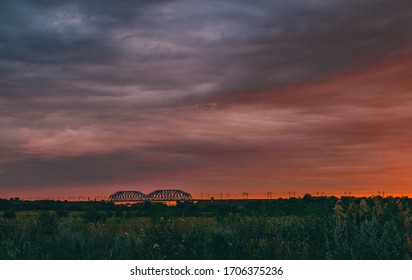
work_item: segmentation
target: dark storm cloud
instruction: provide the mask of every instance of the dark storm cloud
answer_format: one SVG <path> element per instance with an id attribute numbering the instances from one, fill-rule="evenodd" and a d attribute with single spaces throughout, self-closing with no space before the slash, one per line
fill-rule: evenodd
<path id="1" fill-rule="evenodd" d="M 117 47 L 111 44 L 110 32 L 127 24 L 135 24 L 145 17 L 144 10 L 148 3 L 155 4 L 162 1 L 121 1 L 115 5 L 110 1 L 66 1 L 62 2 L 50 1 L 22 1 L 16 0 L 1 3 L 1 24 L 2 57 L 6 60 L 14 60 L 36 64 L 73 63 L 92 62 L 90 63 L 110 62 L 117 57 L 116 53 Z"/>
<path id="2" fill-rule="evenodd" d="M 33 90 L 44 91 L 40 94 L 65 95 L 73 93 L 86 84 L 111 85 L 111 94 L 116 95 L 126 85 L 140 86 L 141 91 L 154 90 L 179 91 L 182 96 L 202 94 L 218 94 L 236 91 L 253 91 L 279 85 L 316 80 L 346 72 L 359 67 L 365 67 L 395 54 L 412 42 L 408 31 L 412 25 L 411 8 L 407 1 L 296 1 L 260 1 L 254 2 L 242 1 L 121 1 L 114 6 L 111 2 L 93 1 L 70 1 L 60 5 L 53 1 L 11 1 L 2 4 L 0 32 L 0 56 L 4 61 L 3 71 L 10 70 L 9 82 L 24 83 Z M 51 85 L 55 85 L 56 90 L 46 90 Z M 97 94 L 98 90 L 90 90 L 89 94 Z"/>
<path id="3" fill-rule="evenodd" d="M 212 98 L 230 94 L 226 102 L 235 102 L 239 100 L 238 92 L 247 93 L 279 86 L 317 80 L 367 67 L 386 58 L 403 54 L 410 46 L 411 9 L 408 1 L 259 1 L 251 3 L 247 1 L 210 1 L 121 1 L 114 6 L 112 2 L 92 1 L 11 1 L 3 2 L 0 11 L 0 74 L 0 96 L 10 110 L 27 112 L 30 116 L 47 114 L 58 110 L 72 115 L 104 110 L 108 115 L 118 115 L 119 106 L 133 106 L 140 109 L 155 106 L 175 106 L 201 102 L 199 98 L 208 97 Z M 254 99 L 258 101 L 261 97 L 257 95 Z M 41 97 L 51 97 L 47 101 Z"/>

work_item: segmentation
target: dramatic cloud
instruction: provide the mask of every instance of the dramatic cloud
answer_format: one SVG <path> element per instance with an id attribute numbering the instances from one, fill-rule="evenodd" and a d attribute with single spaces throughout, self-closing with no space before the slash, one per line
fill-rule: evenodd
<path id="1" fill-rule="evenodd" d="M 121 1 L 115 4 L 111 1 L 41 1 L 17 0 L 0 3 L 0 196 L 43 194 L 91 194 L 106 195 L 121 188 L 151 190 L 156 186 L 178 186 L 194 193 L 207 192 L 239 193 L 245 191 L 260 193 L 271 191 L 283 196 L 290 190 L 302 193 L 320 191 L 337 194 L 347 191 L 369 194 L 383 189 L 397 194 L 408 192 L 412 184 L 412 161 L 406 156 L 412 151 L 410 125 L 412 118 L 412 35 L 412 7 L 407 0 L 264 1 Z"/>

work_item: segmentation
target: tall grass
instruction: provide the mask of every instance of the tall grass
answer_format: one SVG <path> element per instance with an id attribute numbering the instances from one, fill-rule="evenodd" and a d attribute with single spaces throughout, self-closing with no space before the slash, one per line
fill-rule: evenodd
<path id="1" fill-rule="evenodd" d="M 333 235 L 328 246 L 328 252 L 327 257 L 333 259 L 410 259 L 412 250 L 411 242 L 409 242 L 412 231 L 411 222 L 411 212 L 407 203 L 400 200 L 389 200 L 384 203 L 378 198 L 371 201 L 362 200 L 359 204 L 351 203 L 345 206 L 341 206 L 338 200 L 335 210 L 335 220 L 332 225 L 334 229 Z"/>
<path id="2" fill-rule="evenodd" d="M 16 219 L 0 219 L 0 259 L 7 259 L 410 259 L 412 251 L 412 239 L 411 212 L 407 203 L 402 200 L 370 200 L 337 202 L 334 209 L 330 209 L 330 213 L 301 216 L 284 216 L 280 217 L 262 216 L 248 216 L 237 214 L 213 217 L 128 217 L 114 215 L 109 217 L 103 213 L 78 215 L 60 216 L 52 212 L 43 212 L 34 216 L 17 215 Z"/>

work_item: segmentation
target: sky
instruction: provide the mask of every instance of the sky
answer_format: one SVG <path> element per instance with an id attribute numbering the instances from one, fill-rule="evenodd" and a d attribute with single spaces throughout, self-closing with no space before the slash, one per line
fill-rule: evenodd
<path id="1" fill-rule="evenodd" d="M 397 194 L 412 194 L 412 6 L 409 0 L 280 0 L 138 1 L 80 0 L 76 1 L 15 0 L 0 2 L 0 197 L 20 196 L 109 195 L 115 191 L 134 190 L 145 192 L 165 188 L 178 188 L 193 193 L 271 193 L 283 197 L 290 191 L 300 194 L 322 192 L 326 194 L 376 194 L 380 191 Z"/>

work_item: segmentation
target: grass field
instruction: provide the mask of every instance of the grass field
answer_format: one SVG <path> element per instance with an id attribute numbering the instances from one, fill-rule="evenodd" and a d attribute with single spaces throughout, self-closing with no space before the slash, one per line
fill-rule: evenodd
<path id="1" fill-rule="evenodd" d="M 159 211 L 152 215 L 143 216 L 140 209 L 118 212 L 102 211 L 94 208 L 81 211 L 69 211 L 65 213 L 53 211 L 18 211 L 15 218 L 0 218 L 0 259 L 410 259 L 412 255 L 412 239 L 411 212 L 406 201 L 391 199 L 364 199 L 352 201 L 334 201 L 334 206 L 321 212 L 306 211 L 304 215 L 270 215 L 261 212 L 259 205 L 246 212 L 240 210 L 227 213 L 214 214 L 201 209 L 194 215 L 171 215 L 169 210 Z M 309 208 L 317 204 L 313 202 L 306 202 Z"/>

